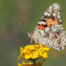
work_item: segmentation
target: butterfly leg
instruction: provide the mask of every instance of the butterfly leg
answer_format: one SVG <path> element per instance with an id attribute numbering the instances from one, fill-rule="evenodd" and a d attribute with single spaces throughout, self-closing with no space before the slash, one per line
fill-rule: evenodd
<path id="1" fill-rule="evenodd" d="M 33 41 L 32 40 L 31 38 L 29 45 L 30 43 L 31 45 Z"/>

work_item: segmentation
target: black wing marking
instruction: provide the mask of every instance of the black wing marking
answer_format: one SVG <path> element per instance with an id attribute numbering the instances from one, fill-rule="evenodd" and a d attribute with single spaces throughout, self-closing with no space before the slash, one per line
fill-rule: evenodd
<path id="1" fill-rule="evenodd" d="M 45 18 L 52 18 L 54 20 L 56 17 L 57 19 L 59 24 L 62 24 L 61 15 L 60 17 L 61 13 L 61 9 L 58 3 L 55 3 L 53 4 L 46 10 L 41 18 L 38 23 L 38 24 L 42 24 L 43 22 L 43 25 L 46 25 L 46 21 Z"/>

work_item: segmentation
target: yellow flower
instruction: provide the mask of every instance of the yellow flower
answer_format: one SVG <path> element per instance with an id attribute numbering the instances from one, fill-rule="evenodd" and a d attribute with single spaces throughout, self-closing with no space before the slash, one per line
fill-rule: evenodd
<path id="1" fill-rule="evenodd" d="M 37 59 L 39 56 L 38 52 L 36 51 L 35 50 L 31 56 L 32 59 Z"/>
<path id="2" fill-rule="evenodd" d="M 23 60 L 22 63 L 23 65 L 26 64 Z"/>
<path id="3" fill-rule="evenodd" d="M 22 64 L 18 63 L 18 66 L 24 66 Z"/>
<path id="4" fill-rule="evenodd" d="M 48 57 L 47 52 L 44 53 L 40 56 L 43 58 L 47 58 Z"/>
<path id="5" fill-rule="evenodd" d="M 18 60 L 20 60 L 20 58 L 24 58 L 26 60 L 35 60 L 39 58 L 41 58 L 45 60 L 48 56 L 47 51 L 51 50 L 46 46 L 44 46 L 35 44 L 33 45 L 28 45 L 24 47 L 25 48 L 20 47 L 20 56 L 19 54 Z M 22 66 L 23 63 L 23 66 L 33 66 L 33 63 L 26 63 L 22 62 L 22 64 L 18 64 L 18 66 Z M 38 66 L 39 64 L 41 66 L 41 63 L 37 63 L 36 65 Z"/>
<path id="6" fill-rule="evenodd" d="M 31 50 L 35 50 L 35 46 L 33 45 L 28 45 L 24 47 L 24 49 Z"/>
<path id="7" fill-rule="evenodd" d="M 26 60 L 31 59 L 31 54 L 26 54 L 24 57 Z"/>
<path id="8" fill-rule="evenodd" d="M 49 48 L 45 46 L 40 45 L 42 46 L 38 45 L 34 44 L 35 45 L 28 45 L 24 47 L 25 48 L 20 47 L 20 54 L 18 58 L 18 59 L 22 58 L 27 59 L 37 59 L 41 57 L 43 58 L 47 58 L 48 57 L 47 52 L 48 50 L 49 52 Z"/>
<path id="9" fill-rule="evenodd" d="M 23 60 L 22 62 L 23 66 L 33 66 L 33 63 L 25 63 Z"/>
<path id="10" fill-rule="evenodd" d="M 34 66 L 33 63 L 29 62 L 31 63 L 25 63 L 23 60 L 22 62 L 23 66 Z M 36 65 L 37 66 L 42 66 L 42 63 L 41 62 L 37 62 Z"/>
<path id="11" fill-rule="evenodd" d="M 33 63 L 29 62 L 31 63 L 26 63 L 23 61 L 22 60 L 22 64 L 18 63 L 18 66 L 34 66 Z M 36 65 L 37 66 L 42 66 L 42 63 L 41 62 L 37 62 Z"/>

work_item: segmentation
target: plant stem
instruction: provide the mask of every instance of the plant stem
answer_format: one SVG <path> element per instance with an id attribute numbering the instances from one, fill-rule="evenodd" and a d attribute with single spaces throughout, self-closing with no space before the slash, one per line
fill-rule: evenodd
<path id="1" fill-rule="evenodd" d="M 33 60 L 33 66 L 36 66 L 36 60 Z"/>

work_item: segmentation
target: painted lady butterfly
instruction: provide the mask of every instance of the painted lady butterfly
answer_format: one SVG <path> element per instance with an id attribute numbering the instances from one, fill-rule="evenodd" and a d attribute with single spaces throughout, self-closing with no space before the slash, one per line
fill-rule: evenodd
<path id="1" fill-rule="evenodd" d="M 42 45 L 40 44 L 45 45 L 49 47 L 52 48 L 59 50 L 65 49 L 64 48 L 66 45 L 66 32 L 63 27 L 62 25 L 62 21 L 60 16 L 61 12 L 61 8 L 60 8 L 59 4 L 55 3 L 51 5 L 47 10 L 48 11 L 45 11 L 43 15 L 39 21 L 37 26 L 36 27 L 34 31 L 34 33 L 28 33 L 28 36 L 32 39 L 30 40 L 35 41 L 35 43 L 39 44 Z"/>

